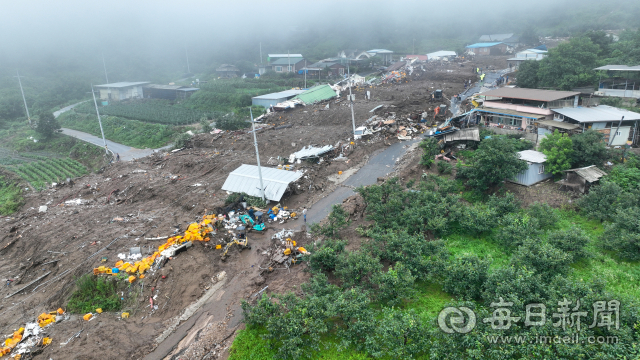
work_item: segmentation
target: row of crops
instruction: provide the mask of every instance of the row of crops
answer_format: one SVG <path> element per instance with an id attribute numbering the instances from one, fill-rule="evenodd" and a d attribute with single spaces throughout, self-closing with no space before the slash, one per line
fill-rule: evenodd
<path id="1" fill-rule="evenodd" d="M 40 160 L 18 165 L 6 166 L 7 169 L 15 173 L 31 184 L 35 189 L 40 190 L 46 188 L 47 184 L 54 182 L 61 182 L 67 179 L 81 176 L 87 173 L 87 169 L 81 164 L 69 158 L 62 159 L 56 158 L 50 158 L 45 160 Z"/>
<path id="2" fill-rule="evenodd" d="M 204 118 L 209 118 L 213 115 L 200 110 L 195 110 L 173 105 L 168 101 L 164 100 L 148 99 L 143 100 L 120 102 L 115 102 L 99 108 L 101 115 L 106 115 L 115 116 L 155 123 L 174 125 L 185 125 L 197 123 Z M 95 114 L 95 108 L 93 103 L 88 102 L 80 105 L 75 108 L 77 112 L 89 114 Z"/>

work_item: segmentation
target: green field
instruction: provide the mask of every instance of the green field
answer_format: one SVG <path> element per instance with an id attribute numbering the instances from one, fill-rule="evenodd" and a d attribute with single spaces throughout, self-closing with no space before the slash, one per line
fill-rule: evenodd
<path id="1" fill-rule="evenodd" d="M 178 132 L 177 128 L 169 125 L 156 124 L 113 116 L 101 116 L 102 124 L 105 137 L 112 141 L 129 146 L 142 149 L 147 148 L 158 148 L 167 145 Z M 61 115 L 58 119 L 61 126 L 89 133 L 96 136 L 101 136 L 100 126 L 96 114 L 86 114 L 70 111 Z"/>
<path id="2" fill-rule="evenodd" d="M 99 107 L 100 114 L 113 116 L 154 123 L 172 125 L 185 125 L 197 123 L 202 119 L 212 118 L 213 114 L 198 110 L 190 109 L 171 104 L 171 102 L 166 100 L 146 99 L 124 102 L 113 102 L 106 106 Z M 93 102 L 87 102 L 80 105 L 75 108 L 76 112 L 87 114 L 95 114 L 95 108 Z"/>
<path id="3" fill-rule="evenodd" d="M 49 158 L 16 165 L 7 166 L 6 169 L 13 172 L 31 184 L 35 189 L 39 190 L 44 188 L 49 184 L 53 182 L 62 182 L 69 178 L 73 178 L 81 176 L 87 173 L 87 169 L 83 165 L 76 161 L 66 158 L 62 159 L 58 158 Z"/>

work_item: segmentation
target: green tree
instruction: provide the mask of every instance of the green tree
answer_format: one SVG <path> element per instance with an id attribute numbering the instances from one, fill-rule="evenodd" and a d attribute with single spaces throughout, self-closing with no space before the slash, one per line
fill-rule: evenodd
<path id="1" fill-rule="evenodd" d="M 340 230 L 348 226 L 350 222 L 349 219 L 349 215 L 344 209 L 341 204 L 336 204 L 332 206 L 332 210 L 328 217 L 326 222 L 322 225 L 318 224 L 312 224 L 310 229 L 311 233 L 319 235 L 324 235 L 335 239 L 338 235 Z"/>
<path id="2" fill-rule="evenodd" d="M 533 269 L 544 278 L 547 279 L 557 275 L 563 275 L 567 273 L 573 257 L 569 254 L 555 247 L 549 243 L 536 239 L 528 238 L 516 251 L 511 260 L 512 264 L 518 267 L 524 267 L 528 269 Z"/>
<path id="3" fill-rule="evenodd" d="M 582 133 L 578 134 L 571 137 L 574 150 L 571 159 L 571 166 L 574 168 L 589 166 L 593 165 L 600 166 L 607 159 L 607 151 L 606 146 L 603 140 L 604 136 L 603 134 L 594 130 L 588 130 Z"/>
<path id="4" fill-rule="evenodd" d="M 449 263 L 444 271 L 443 290 L 451 294 L 462 298 L 466 300 L 475 300 L 480 298 L 483 287 L 486 280 L 491 259 L 480 259 L 476 254 L 466 254 L 461 257 L 459 257 Z"/>
<path id="5" fill-rule="evenodd" d="M 396 262 L 395 266 L 390 266 L 387 272 L 379 272 L 374 275 L 372 282 L 378 287 L 376 291 L 376 297 L 380 300 L 385 302 L 390 306 L 394 306 L 398 304 L 404 299 L 409 298 L 413 291 L 413 285 L 416 278 L 411 273 L 411 271 L 400 262 Z"/>
<path id="6" fill-rule="evenodd" d="M 604 181 L 600 185 L 591 187 L 590 192 L 578 200 L 578 205 L 582 213 L 583 213 L 588 217 L 602 221 L 610 218 L 615 212 L 619 198 L 624 193 L 621 187 L 615 183 Z"/>
<path id="7" fill-rule="evenodd" d="M 556 129 L 552 135 L 547 135 L 540 143 L 540 149 L 546 156 L 545 171 L 553 173 L 555 175 L 559 174 L 563 171 L 571 168 L 571 157 L 573 153 L 573 147 L 571 138 L 566 134 L 562 134 Z"/>
<path id="8" fill-rule="evenodd" d="M 519 65 L 517 73 L 517 86 L 525 88 L 538 88 L 540 80 L 538 74 L 540 67 L 540 61 L 530 60 L 532 61 L 524 61 Z"/>
<path id="9" fill-rule="evenodd" d="M 588 253 L 585 249 L 589 241 L 589 238 L 585 232 L 579 228 L 574 226 L 569 229 L 552 232 L 548 235 L 548 242 L 555 247 L 566 252 L 572 256 L 572 260 L 575 261 L 587 257 Z"/>
<path id="10" fill-rule="evenodd" d="M 596 77 L 594 70 L 600 47 L 592 42 L 590 38 L 585 36 L 581 37 L 572 38 L 569 42 L 561 44 L 557 47 L 549 50 L 547 57 L 540 61 L 540 67 L 538 73 L 540 81 L 539 86 L 566 90 L 570 90 L 578 86 L 595 85 Z"/>
<path id="11" fill-rule="evenodd" d="M 640 207 L 634 207 L 625 209 L 618 208 L 613 218 L 613 223 L 605 225 L 605 230 L 601 238 L 606 248 L 617 252 L 620 257 L 628 260 L 635 261 L 640 260 Z"/>
<path id="12" fill-rule="evenodd" d="M 537 34 L 536 30 L 533 26 L 529 25 L 525 29 L 520 37 L 520 42 L 526 45 L 531 46 L 537 46 L 540 42 L 539 37 Z"/>
<path id="13" fill-rule="evenodd" d="M 436 139 L 431 137 L 423 140 L 419 145 L 424 151 L 423 155 L 421 159 L 420 164 L 429 168 L 430 168 L 434 161 L 435 156 L 440 152 L 440 148 Z"/>
<path id="14" fill-rule="evenodd" d="M 52 112 L 41 112 L 38 117 L 35 130 L 46 139 L 49 139 L 54 133 L 55 131 L 61 128 Z"/>
<path id="15" fill-rule="evenodd" d="M 475 152 L 470 164 L 467 166 L 461 166 L 461 176 L 468 178 L 467 185 L 483 191 L 499 184 L 504 180 L 513 178 L 521 171 L 526 170 L 528 166 L 526 162 L 518 158 L 516 140 L 500 136 L 496 136 L 489 139 L 483 140 Z"/>
<path id="16" fill-rule="evenodd" d="M 616 165 L 603 180 L 605 182 L 610 182 L 614 183 L 618 185 L 624 190 L 640 189 L 640 169 L 634 167 L 630 167 L 623 165 Z"/>
<path id="17" fill-rule="evenodd" d="M 559 219 L 558 215 L 556 213 L 552 207 L 546 203 L 535 202 L 526 209 L 526 213 L 537 220 L 538 224 L 541 228 L 550 228 L 555 226 Z"/>
<path id="18" fill-rule="evenodd" d="M 339 260 L 336 266 L 336 275 L 343 281 L 344 287 L 350 287 L 354 286 L 371 287 L 371 281 L 381 270 L 382 266 L 380 263 L 379 258 L 374 258 L 369 252 L 361 250 L 343 253 L 339 256 Z"/>

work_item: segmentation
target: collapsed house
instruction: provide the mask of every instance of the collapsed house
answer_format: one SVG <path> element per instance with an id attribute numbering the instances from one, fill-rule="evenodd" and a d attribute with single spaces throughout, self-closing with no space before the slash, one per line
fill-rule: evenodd
<path id="1" fill-rule="evenodd" d="M 259 166 L 243 164 L 234 171 L 230 173 L 222 187 L 222 190 L 237 193 L 245 193 L 251 196 L 258 197 L 262 196 L 260 189 L 260 170 L 264 189 L 264 195 L 267 200 L 279 202 L 287 190 L 290 190 L 290 185 L 298 180 L 303 176 L 302 172 L 296 171 L 279 170 L 279 169 L 264 167 L 257 168 Z"/>
<path id="2" fill-rule="evenodd" d="M 563 171 L 566 177 L 559 182 L 561 184 L 560 189 L 563 190 L 572 190 L 581 193 L 585 193 L 589 191 L 590 187 L 599 182 L 600 178 L 608 174 L 598 168 L 594 165 L 581 168 L 571 169 Z"/>

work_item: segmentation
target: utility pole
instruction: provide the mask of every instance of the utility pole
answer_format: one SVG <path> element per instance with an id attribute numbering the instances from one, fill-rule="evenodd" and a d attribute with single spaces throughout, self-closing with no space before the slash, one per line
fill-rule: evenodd
<path id="1" fill-rule="evenodd" d="M 415 51 L 415 37 L 413 40 L 413 54 L 415 55 L 416 54 Z"/>
<path id="2" fill-rule="evenodd" d="M 92 85 L 91 84 L 92 94 L 96 111 L 99 123 L 102 136 L 106 154 L 108 155 L 109 154 L 107 145 L 106 140 L 104 134 L 103 128 L 101 123 L 101 119 L 98 108 L 94 90 Z"/>
<path id="3" fill-rule="evenodd" d="M 290 56 L 289 49 L 288 51 L 288 71 L 289 73 L 291 69 Z"/>
<path id="4" fill-rule="evenodd" d="M 262 51 L 261 48 L 261 41 L 260 43 L 260 64 L 263 65 Z"/>
<path id="5" fill-rule="evenodd" d="M 623 115 L 612 137 L 610 138 L 609 145 L 610 146 L 612 145 L 613 141 L 615 138 L 624 119 L 624 117 Z"/>
<path id="6" fill-rule="evenodd" d="M 106 82 L 108 85 L 109 83 L 108 76 L 107 74 L 106 65 L 104 57 L 104 54 L 102 54 L 103 65 L 105 74 Z"/>
<path id="7" fill-rule="evenodd" d="M 305 83 L 304 87 L 306 90 L 307 86 L 307 74 L 308 70 L 307 65 L 307 61 L 305 58 L 305 62 L 304 77 L 304 85 Z"/>
<path id="8" fill-rule="evenodd" d="M 252 111 L 251 107 L 250 106 L 250 111 L 252 127 L 253 132 L 254 142 L 256 152 L 258 169 L 258 173 L 259 177 L 260 185 L 261 198 L 265 201 L 266 201 L 265 197 L 263 181 L 261 173 L 261 169 L 260 162 L 258 146 L 255 127 L 255 123 L 253 118 Z"/>
<path id="9" fill-rule="evenodd" d="M 352 117 L 353 132 L 354 136 L 354 142 L 355 140 L 356 130 L 355 123 L 355 119 L 353 102 L 353 98 L 351 90 L 351 81 L 349 67 L 349 63 L 348 65 L 348 83 L 349 91 L 350 105 Z"/>
<path id="10" fill-rule="evenodd" d="M 23 99 L 24 104 L 26 113 L 29 123 L 30 127 L 32 124 L 32 123 L 27 105 L 26 99 L 24 93 L 23 88 L 21 84 L 20 76 L 18 70 L 17 72 L 17 76 L 19 83 L 21 92 Z"/>
<path id="11" fill-rule="evenodd" d="M 188 73 L 191 74 L 189 61 L 187 48 L 185 44 L 184 48 L 185 47 L 186 60 L 187 60 Z"/>

